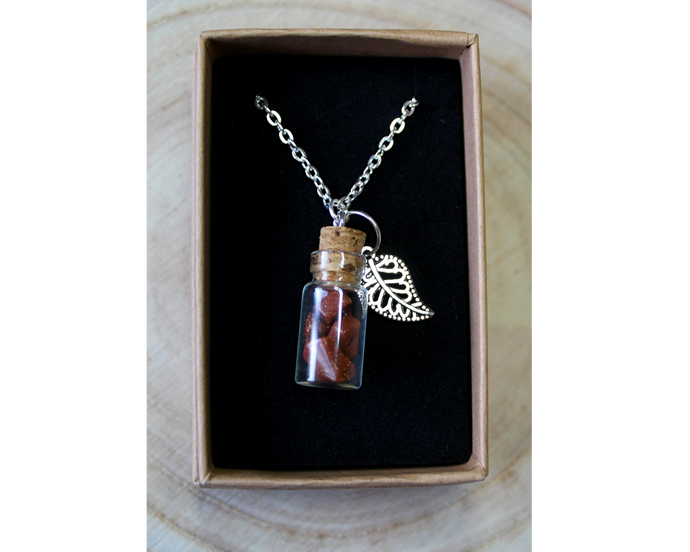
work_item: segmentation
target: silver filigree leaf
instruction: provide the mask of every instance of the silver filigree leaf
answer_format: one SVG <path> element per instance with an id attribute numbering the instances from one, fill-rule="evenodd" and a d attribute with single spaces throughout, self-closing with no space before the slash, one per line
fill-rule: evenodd
<path id="1" fill-rule="evenodd" d="M 368 259 L 365 273 L 362 279 L 362 286 L 368 290 L 368 298 L 369 306 L 376 312 L 388 318 L 399 321 L 412 322 L 425 320 L 434 315 L 434 311 L 425 305 L 419 297 L 410 273 L 402 259 L 391 255 L 377 255 Z"/>

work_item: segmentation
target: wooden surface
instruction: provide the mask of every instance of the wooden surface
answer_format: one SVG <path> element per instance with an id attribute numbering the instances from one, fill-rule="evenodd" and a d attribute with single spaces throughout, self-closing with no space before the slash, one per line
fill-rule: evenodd
<path id="1" fill-rule="evenodd" d="M 310 2 L 295 0 L 288 2 L 150 2 L 148 9 L 149 278 L 148 447 L 148 549 L 155 551 L 298 551 L 389 550 L 394 551 L 529 550 L 531 546 L 531 107 L 531 5 L 524 1 L 450 0 L 432 5 L 418 1 L 367 0 Z M 200 490 L 191 483 L 191 372 L 190 253 L 191 63 L 197 35 L 203 30 L 247 27 L 321 27 L 442 29 L 475 32 L 480 36 L 484 112 L 489 312 L 489 478 L 481 483 L 446 487 L 313 491 L 270 491 Z"/>

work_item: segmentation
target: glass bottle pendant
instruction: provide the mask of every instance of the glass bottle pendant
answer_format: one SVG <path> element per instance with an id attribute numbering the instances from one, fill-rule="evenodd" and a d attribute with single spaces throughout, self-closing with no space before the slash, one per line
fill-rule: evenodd
<path id="1" fill-rule="evenodd" d="M 337 389 L 359 389 L 361 385 L 368 297 L 366 289 L 360 284 L 367 260 L 361 253 L 366 237 L 364 232 L 345 227 L 330 226 L 321 229 L 319 250 L 312 253 L 310 268 L 314 279 L 303 288 L 295 379 L 298 384 L 313 387 Z"/>

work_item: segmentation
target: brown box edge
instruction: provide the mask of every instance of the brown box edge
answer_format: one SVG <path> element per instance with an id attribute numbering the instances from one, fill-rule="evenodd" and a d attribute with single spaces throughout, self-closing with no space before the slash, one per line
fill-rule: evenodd
<path id="1" fill-rule="evenodd" d="M 486 476 L 488 472 L 488 352 L 486 244 L 485 235 L 484 174 L 482 112 L 478 37 L 475 35 L 473 43 L 463 52 L 460 59 L 463 88 L 463 104 L 466 171 L 466 190 L 468 217 L 468 253 L 470 284 L 470 311 L 472 378 L 473 415 L 473 454 L 482 466 Z M 467 55 L 465 63 L 461 59 Z"/>
<path id="2" fill-rule="evenodd" d="M 205 185 L 209 171 L 210 149 L 204 146 L 210 142 L 210 127 L 205 124 L 210 114 L 210 86 L 211 62 L 204 40 L 200 36 L 194 58 L 194 69 L 195 81 L 193 85 L 192 106 L 192 252 L 192 351 L 193 373 L 193 482 L 201 486 L 213 467 L 210 454 L 210 407 L 208 397 L 207 345 L 208 335 L 208 321 L 205 315 L 208 310 L 208 276 L 206 251 L 208 243 L 208 189 Z"/>
<path id="3" fill-rule="evenodd" d="M 192 96 L 192 333 L 193 381 L 193 482 L 201 487 L 222 487 L 256 489 L 344 488 L 453 484 L 484 480 L 488 474 L 488 408 L 486 267 L 481 92 L 477 35 L 447 31 L 432 31 L 325 29 L 239 29 L 226 31 L 210 31 L 200 34 L 194 58 L 194 82 Z M 210 125 L 205 124 L 210 112 L 210 76 L 213 59 L 230 51 L 249 53 L 276 53 L 334 55 L 386 55 L 413 57 L 447 57 L 459 59 L 463 83 L 463 100 L 468 218 L 468 256 L 470 271 L 470 296 L 473 423 L 473 454 L 468 462 L 461 465 L 408 468 L 278 471 L 216 469 L 211 463 L 207 357 L 207 341 L 208 277 L 206 249 L 208 242 L 208 198 L 207 181 L 210 150 Z M 344 51 L 343 46 L 360 45 Z"/>
<path id="4" fill-rule="evenodd" d="M 206 475 L 200 486 L 212 488 L 228 487 L 250 489 L 273 489 L 284 490 L 330 488 L 351 488 L 405 486 L 448 485 L 483 480 L 487 473 L 473 455 L 460 471 L 456 466 L 434 466 L 419 468 L 377 468 L 367 469 L 357 468 L 334 470 L 311 470 L 289 471 L 214 469 Z"/>
<path id="5" fill-rule="evenodd" d="M 442 31 L 372 30 L 350 29 L 236 29 L 232 30 L 212 31 L 202 32 L 199 38 L 205 42 L 212 63 L 217 57 L 229 54 L 271 54 L 332 56 L 336 55 L 361 56 L 435 57 L 458 58 L 464 49 L 475 40 L 476 36 L 464 32 Z"/>

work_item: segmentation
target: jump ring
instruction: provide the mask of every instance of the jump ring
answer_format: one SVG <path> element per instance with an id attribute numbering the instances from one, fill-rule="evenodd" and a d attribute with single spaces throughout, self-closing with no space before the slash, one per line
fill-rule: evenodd
<path id="1" fill-rule="evenodd" d="M 342 200 L 332 199 L 328 207 L 329 212 L 333 219 L 333 225 L 341 227 L 348 221 L 349 217 L 347 213 L 347 208 L 349 204 Z"/>

